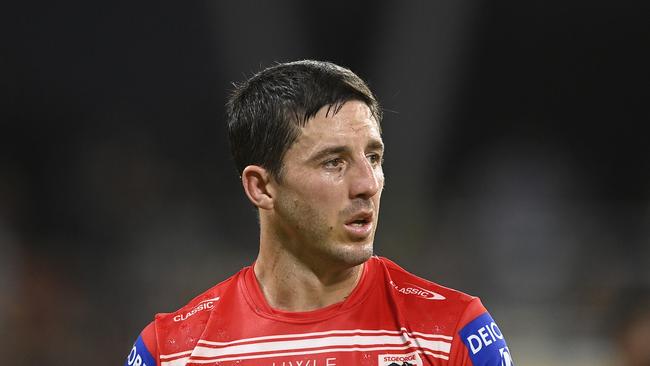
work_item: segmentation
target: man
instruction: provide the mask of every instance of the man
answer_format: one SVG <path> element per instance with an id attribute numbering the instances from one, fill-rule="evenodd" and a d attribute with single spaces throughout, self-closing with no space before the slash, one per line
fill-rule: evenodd
<path id="1" fill-rule="evenodd" d="M 478 299 L 414 276 L 387 259 L 373 256 L 373 244 L 384 180 L 382 165 L 384 147 L 380 132 L 381 111 L 375 98 L 365 83 L 349 70 L 327 62 L 299 61 L 266 68 L 236 88 L 227 106 L 228 128 L 232 151 L 246 195 L 259 212 L 260 250 L 255 263 L 200 295 L 176 312 L 158 315 L 143 331 L 127 357 L 128 366 L 230 365 L 309 366 L 356 365 L 511 365 L 512 361 L 502 333 Z"/>

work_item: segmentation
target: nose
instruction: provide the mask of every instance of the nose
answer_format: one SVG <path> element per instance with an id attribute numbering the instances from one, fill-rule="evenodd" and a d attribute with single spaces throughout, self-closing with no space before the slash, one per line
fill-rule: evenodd
<path id="1" fill-rule="evenodd" d="M 372 197 L 380 191 L 383 185 L 383 172 L 381 166 L 373 166 L 369 160 L 364 156 L 354 168 L 350 178 L 350 198 L 363 198 L 367 199 Z"/>

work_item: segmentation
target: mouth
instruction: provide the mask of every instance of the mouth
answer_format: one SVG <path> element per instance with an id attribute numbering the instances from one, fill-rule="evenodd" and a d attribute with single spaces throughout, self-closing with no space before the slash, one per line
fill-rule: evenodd
<path id="1" fill-rule="evenodd" d="M 373 225 L 373 212 L 361 212 L 354 215 L 347 220 L 344 224 L 346 230 L 350 236 L 356 239 L 363 239 L 367 237 L 371 234 Z"/>

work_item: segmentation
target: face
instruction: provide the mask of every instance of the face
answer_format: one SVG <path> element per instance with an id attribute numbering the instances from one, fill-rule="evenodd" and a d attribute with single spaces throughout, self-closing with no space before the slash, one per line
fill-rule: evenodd
<path id="1" fill-rule="evenodd" d="M 274 182 L 275 194 L 273 208 L 275 217 L 274 224 L 282 239 L 283 245 L 300 259 L 322 263 L 347 266 L 359 265 L 373 254 L 373 243 L 378 217 L 381 193 L 384 185 L 384 177 L 382 167 L 383 145 L 377 123 L 366 104 L 358 101 L 347 101 L 335 116 L 324 107 L 308 122 L 295 142 L 286 153 L 283 162 L 283 177 L 281 182 Z"/>

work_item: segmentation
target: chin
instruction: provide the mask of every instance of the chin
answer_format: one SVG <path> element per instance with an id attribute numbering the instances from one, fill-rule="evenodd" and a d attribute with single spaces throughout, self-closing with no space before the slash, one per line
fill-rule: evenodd
<path id="1" fill-rule="evenodd" d="M 353 243 L 351 244 L 347 243 L 340 247 L 333 253 L 337 260 L 341 262 L 345 265 L 351 267 L 359 265 L 366 262 L 373 254 L 373 245 L 372 241 L 365 243 Z"/>

